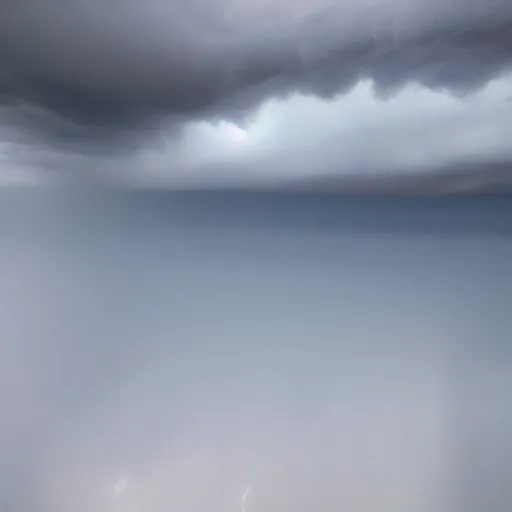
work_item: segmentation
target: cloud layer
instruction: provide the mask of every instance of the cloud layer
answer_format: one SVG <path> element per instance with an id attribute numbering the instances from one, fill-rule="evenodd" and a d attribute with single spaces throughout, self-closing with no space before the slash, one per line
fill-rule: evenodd
<path id="1" fill-rule="evenodd" d="M 334 134 L 343 121 L 334 116 L 326 126 L 316 116 L 311 97 L 322 99 L 337 109 L 337 100 L 355 88 L 380 99 L 370 108 L 376 112 L 389 112 L 385 99 L 403 97 L 411 103 L 402 88 L 416 86 L 427 92 L 412 100 L 411 108 L 427 109 L 431 103 L 423 101 L 425 94 L 452 94 L 471 112 L 474 108 L 467 96 L 486 87 L 490 81 L 505 79 L 512 66 L 512 4 L 507 0 L 437 0 L 426 3 L 419 0 L 307 1 L 195 0 L 164 2 L 160 0 L 112 2 L 107 6 L 100 1 L 8 0 L 0 24 L 0 137 L 13 145 L 10 150 L 40 151 L 40 145 L 65 156 L 71 154 L 109 155 L 136 151 L 163 138 L 181 146 L 184 128 L 192 123 L 232 121 L 249 127 L 269 102 L 280 100 L 284 105 L 281 115 L 289 115 L 286 105 L 309 110 L 312 124 L 301 129 L 310 133 L 325 132 L 327 126 Z M 335 174 L 328 152 L 315 154 L 315 161 Z M 357 157 L 349 161 L 349 171 L 359 172 L 357 161 L 366 151 L 357 147 Z M 282 131 L 296 130 L 291 113 Z M 366 113 L 355 110 L 350 122 L 357 124 Z M 386 145 L 386 127 L 378 135 L 380 145 Z M 179 164 L 171 161 L 167 174 L 172 176 Z M 200 137 L 195 141 L 196 153 L 203 152 Z M 426 145 L 437 152 L 435 137 Z M 471 159 L 474 154 L 462 152 L 461 158 Z M 359 140 L 360 147 L 368 139 L 364 133 Z M 500 119 L 492 129 L 503 130 Z M 385 121 L 392 131 L 394 118 Z M 435 156 L 428 166 L 439 166 Z M 275 165 L 258 158 L 269 169 Z M 220 166 L 236 164 L 229 158 Z M 208 160 L 205 165 L 215 167 L 217 162 Z M 454 130 L 465 127 L 462 121 Z M 433 122 L 444 123 L 441 116 Z M 193 168 L 202 164 L 194 160 Z"/>

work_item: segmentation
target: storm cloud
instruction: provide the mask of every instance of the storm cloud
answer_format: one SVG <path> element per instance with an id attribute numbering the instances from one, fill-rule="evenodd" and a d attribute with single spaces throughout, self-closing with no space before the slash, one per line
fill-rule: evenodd
<path id="1" fill-rule="evenodd" d="M 184 163 L 174 156 L 182 151 L 182 141 L 191 126 L 232 122 L 247 130 L 256 123 L 268 102 L 285 105 L 297 98 L 317 98 L 335 110 L 351 91 L 372 84 L 367 93 L 377 98 L 372 111 L 386 110 L 385 104 L 399 99 L 404 88 L 416 87 L 425 94 L 448 95 L 472 109 L 473 96 L 493 82 L 503 80 L 504 97 L 493 98 L 505 110 L 498 119 L 510 119 L 510 82 L 507 78 L 512 66 L 512 4 L 507 0 L 467 0 L 422 2 L 418 0 L 308 1 L 195 0 L 164 2 L 160 0 L 111 2 L 4 0 L 0 31 L 0 137 L 6 142 L 10 165 L 18 170 L 28 158 L 32 167 L 41 167 L 47 156 L 60 162 L 54 167 L 75 167 L 70 155 L 95 155 L 95 167 L 130 167 L 144 175 L 144 169 L 136 164 L 109 160 L 114 155 L 142 152 L 162 143 L 173 146 L 164 158 L 169 175 L 191 172 L 199 168 L 239 166 L 238 175 L 254 174 L 251 162 L 271 173 L 293 162 L 269 161 L 249 153 L 241 162 L 223 156 L 220 162 L 214 158 Z M 311 152 L 328 174 L 341 171 L 323 157 L 325 148 L 312 145 Z M 342 172 L 354 173 L 367 171 L 354 157 L 335 155 L 344 165 Z M 298 126 L 306 133 L 323 132 L 312 110 Z M 195 138 L 193 154 L 208 153 L 208 140 Z M 489 159 L 508 162 L 510 155 L 492 154 Z M 453 161 L 438 162 L 434 160 L 425 167 L 437 167 Z M 473 157 L 461 150 L 456 162 Z M 395 164 L 391 161 L 379 166 L 387 171 Z M 282 128 L 285 133 L 298 127 L 291 124 Z M 334 135 L 341 121 L 329 127 Z M 422 108 L 421 98 L 412 102 Z M 393 131 L 393 117 L 388 124 Z"/>

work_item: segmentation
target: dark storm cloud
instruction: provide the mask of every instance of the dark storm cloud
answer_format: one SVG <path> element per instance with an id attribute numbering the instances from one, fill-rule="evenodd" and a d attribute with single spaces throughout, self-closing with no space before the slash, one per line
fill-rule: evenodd
<path id="1" fill-rule="evenodd" d="M 271 3 L 211 1 L 203 0 L 165 3 L 153 0 L 145 4 L 136 1 L 111 3 L 49 0 L 5 0 L 0 25 L 0 100 L 8 109 L 11 124 L 71 143 L 94 136 L 101 141 L 116 133 L 120 141 L 164 116 L 171 116 L 178 126 L 183 119 L 226 117 L 243 118 L 264 99 L 296 91 L 328 97 L 344 92 L 362 78 L 374 79 L 378 93 L 388 94 L 407 82 L 419 82 L 431 88 L 444 88 L 460 94 L 476 88 L 509 69 L 512 63 L 512 3 L 500 0 L 470 0 L 454 2 L 383 1 L 375 5 L 362 2 L 295 4 L 291 2 Z M 40 109 L 38 118 L 26 113 L 35 106 Z"/>

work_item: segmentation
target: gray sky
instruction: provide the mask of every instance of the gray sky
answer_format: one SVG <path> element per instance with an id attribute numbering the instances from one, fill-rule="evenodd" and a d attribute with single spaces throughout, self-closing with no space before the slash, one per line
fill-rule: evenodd
<path id="1" fill-rule="evenodd" d="M 381 190 L 402 186 L 438 192 L 510 186 L 512 115 L 512 3 L 508 0 L 296 0 L 173 0 L 2 0 L 0 32 L 0 510 L 7 512 L 237 512 L 246 486 L 252 485 L 245 512 L 307 512 L 326 509 L 365 512 L 507 512 L 511 510 L 511 318 L 511 213 L 506 197 L 465 203 L 387 203 L 260 195 L 120 194 L 85 185 L 178 187 L 240 185 L 332 186 Z M 43 185 L 55 183 L 79 184 L 77 193 L 8 189 L 12 185 Z"/>
<path id="2" fill-rule="evenodd" d="M 96 180 L 133 185 L 182 185 L 266 184 L 330 177 L 434 174 L 467 171 L 483 182 L 497 179 L 489 167 L 508 168 L 511 160 L 512 106 L 511 100 L 512 6 L 510 0 L 388 0 L 300 1 L 244 0 L 114 1 L 107 4 L 98 0 L 6 0 L 0 25 L 0 178 L 3 184 L 42 183 L 58 179 Z"/>
<path id="3" fill-rule="evenodd" d="M 471 199 L 453 209 L 453 202 L 329 202 L 324 199 L 229 196 L 128 195 L 67 194 L 46 196 L 3 190 L 0 203 L 0 404 L 0 495 L 4 512 L 239 512 L 245 486 L 252 485 L 246 512 L 309 512 L 320 509 L 395 512 L 506 512 L 510 511 L 511 437 L 511 267 L 512 256 L 510 203 Z"/>

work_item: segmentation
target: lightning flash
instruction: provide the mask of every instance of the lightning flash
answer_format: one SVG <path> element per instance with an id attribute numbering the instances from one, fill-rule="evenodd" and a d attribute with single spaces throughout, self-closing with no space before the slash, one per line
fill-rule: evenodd
<path id="1" fill-rule="evenodd" d="M 242 499 L 242 505 L 241 512 L 245 512 L 245 502 L 248 495 L 250 491 L 250 487 L 247 487 L 247 488 L 244 494 L 241 499 Z"/>

